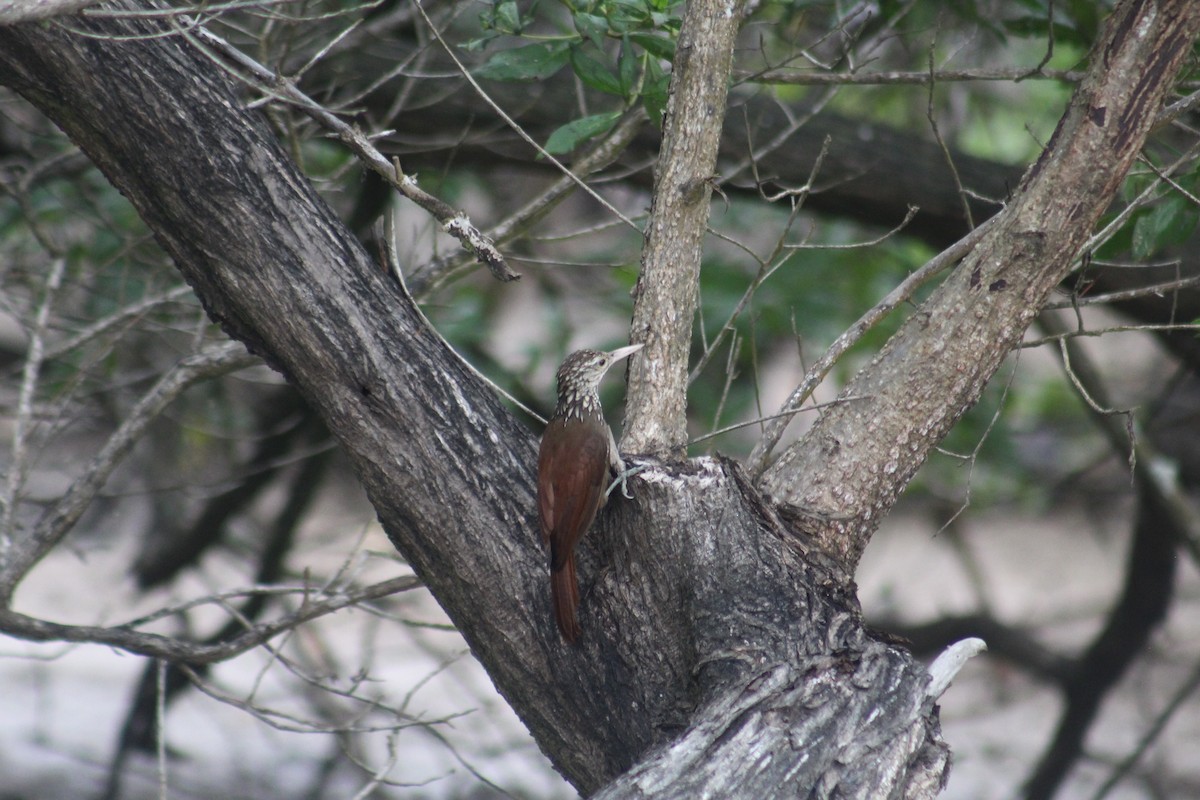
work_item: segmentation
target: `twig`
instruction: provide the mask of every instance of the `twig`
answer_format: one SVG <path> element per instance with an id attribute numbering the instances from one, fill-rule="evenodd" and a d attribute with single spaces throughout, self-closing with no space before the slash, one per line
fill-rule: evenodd
<path id="1" fill-rule="evenodd" d="M 689 445 L 693 444 L 736 430 L 746 427 L 761 424 L 762 422 L 789 417 L 801 412 L 817 410 L 859 400 L 868 399 L 867 396 L 852 395 L 838 398 L 834 400 L 822 403 L 818 403 L 798 409 L 793 409 L 734 424 L 726 427 L 694 438 L 689 441 Z"/>
<path id="2" fill-rule="evenodd" d="M 61 499 L 45 510 L 30 532 L 18 541 L 14 541 L 0 575 L 0 604 L 6 605 L 25 574 L 67 534 L 93 500 L 117 465 L 129 453 L 153 420 L 180 394 L 194 384 L 258 363 L 258 359 L 247 352 L 241 343 L 224 342 L 186 358 L 162 376 L 131 410 L 127 417 Z"/>
<path id="3" fill-rule="evenodd" d="M 997 217 L 993 217 L 981 224 L 970 233 L 932 259 L 898 285 L 879 303 L 864 314 L 838 338 L 807 372 L 801 382 L 791 394 L 747 459 L 747 467 L 750 474 L 756 478 L 760 477 L 768 465 L 768 459 L 790 421 L 790 415 L 800 411 L 800 406 L 832 368 L 836 361 L 872 328 L 902 303 L 907 301 L 920 286 L 967 255 L 993 226 Z"/>
<path id="4" fill-rule="evenodd" d="M 428 319 L 409 291 L 399 264 L 393 218 L 389 215 L 385 221 L 384 230 L 386 257 L 389 269 L 396 278 L 403 292 L 412 303 L 413 308 L 424 323 L 428 331 L 432 332 L 465 368 L 498 394 L 504 397 L 522 411 L 544 424 L 546 420 L 480 371 L 447 340 Z"/>
<path id="5" fill-rule="evenodd" d="M 934 533 L 935 537 L 940 535 L 943 531 L 952 530 L 955 522 L 970 507 L 974 473 L 979 454 L 1001 416 L 1004 406 L 1018 370 L 1021 350 L 1017 350 L 1013 365 L 991 418 L 972 451 L 965 455 L 950 453 L 940 447 L 936 448 L 939 452 L 967 461 L 968 469 L 965 481 L 965 489 L 962 502 L 946 522 Z M 982 575 L 976 574 L 972 583 L 982 592 L 983 584 Z M 980 606 L 986 608 L 988 604 L 981 602 Z M 967 569 L 973 573 L 977 570 Z"/>
<path id="6" fill-rule="evenodd" d="M 179 301 L 185 297 L 194 296 L 192 287 L 186 285 L 181 285 L 163 293 L 145 298 L 122 308 L 116 312 L 92 323 L 71 337 L 46 349 L 45 359 L 50 360 L 63 355 L 123 324 L 141 315 L 159 305 Z"/>
<path id="7" fill-rule="evenodd" d="M 26 477 L 28 429 L 32 418 L 32 403 L 44 357 L 45 344 L 44 339 L 49 317 L 49 311 L 65 270 L 66 258 L 54 258 L 46 284 L 45 292 L 30 333 L 30 339 L 19 391 L 16 414 L 13 426 L 12 451 L 3 497 L 0 497 L 0 571 L 8 568 L 15 532 L 15 508 Z"/>
<path id="8" fill-rule="evenodd" d="M 1182 166 L 1196 158 L 1200 151 L 1200 144 L 1196 144 L 1164 169 L 1156 171 L 1156 179 L 1152 181 L 1131 201 L 1124 205 L 1120 211 L 1099 231 L 1091 236 L 1079 251 L 1085 253 L 1094 252 L 1120 230 L 1137 211 L 1149 203 L 1163 182 L 1165 177 L 1178 171 Z"/>
<path id="9" fill-rule="evenodd" d="M 515 280 L 521 276 L 510 268 L 488 237 L 471 224 L 467 216 L 419 187 L 415 176 L 404 174 L 397 159 L 389 160 L 380 153 L 362 131 L 344 121 L 299 90 L 292 81 L 278 76 L 263 65 L 246 55 L 219 36 L 203 28 L 184 33 L 203 51 L 211 50 L 215 61 L 219 55 L 250 73 L 248 79 L 268 95 L 297 107 L 319 124 L 336 134 L 356 155 L 363 164 L 382 177 L 400 193 L 435 217 L 449 234 L 453 236 L 501 281 Z"/>
<path id="10" fill-rule="evenodd" d="M 64 642 L 102 644 L 136 654 L 158 658 L 174 663 L 199 665 L 228 660 L 302 624 L 350 606 L 421 587 L 420 581 L 415 576 L 402 576 L 361 588 L 324 595 L 317 595 L 298 610 L 270 622 L 253 626 L 240 635 L 224 642 L 202 645 L 159 634 L 140 632 L 123 625 L 109 627 L 61 624 L 39 619 L 5 608 L 0 608 L 0 630 L 12 637 L 35 642 Z"/>
<path id="11" fill-rule="evenodd" d="M 540 145 L 488 95 L 469 72 L 443 37 L 426 12 L 421 0 L 414 0 L 414 4 L 433 35 L 456 66 L 464 78 L 480 98 L 492 108 L 508 126 L 550 163 L 620 220 L 635 230 L 641 232 L 640 228 Z"/>
<path id="12" fill-rule="evenodd" d="M 1200 688 L 1200 666 L 1198 666 L 1171 699 L 1155 719 L 1132 752 L 1115 767 L 1110 775 L 1093 796 L 1091 800 L 1103 800 L 1130 771 L 1137 763 L 1162 732 L 1175 713 L 1192 694 Z"/>
<path id="13" fill-rule="evenodd" d="M 493 228 L 488 234 L 497 245 L 503 245 L 541 219 L 566 198 L 578 186 L 576 176 L 584 177 L 605 167 L 618 157 L 635 137 L 646 120 L 645 111 L 640 106 L 621 119 L 615 128 L 601 141 L 572 164 L 569 175 L 564 175 L 539 195 Z M 413 271 L 408 281 L 410 290 L 415 298 L 423 299 L 460 274 L 466 264 L 463 258 L 457 257 L 433 262 Z"/>
<path id="14" fill-rule="evenodd" d="M 1190 323 L 1179 323 L 1169 324 L 1114 325 L 1102 328 L 1088 329 L 1076 329 L 1058 332 L 1034 339 L 1021 342 L 1018 346 L 1023 349 L 1036 347 L 1066 339 L 1081 337 L 1098 337 L 1114 333 L 1131 332 L 1174 331 L 1200 331 L 1200 324 Z"/>
<path id="15" fill-rule="evenodd" d="M 1083 78 L 1085 72 L 1073 70 L 1035 70 L 1019 67 L 1003 67 L 960 70 L 921 71 L 851 72 L 791 72 L 784 69 L 776 69 L 761 73 L 752 79 L 756 82 L 765 84 L 846 86 L 851 85 L 890 85 L 899 84 L 922 85 L 938 82 L 1007 81 L 1036 78 L 1076 83 Z"/>
<path id="16" fill-rule="evenodd" d="M 882 243 L 897 234 L 909 224 L 919 211 L 918 207 L 909 205 L 904 219 L 893 228 L 881 235 L 873 239 L 845 244 L 815 244 L 801 243 L 784 245 L 785 249 L 794 251 L 801 250 L 851 250 L 872 247 Z"/>
<path id="17" fill-rule="evenodd" d="M 1059 310 L 1097 304 L 1106 304 L 1124 301 L 1152 295 L 1159 296 L 1193 286 L 1200 285 L 1200 276 L 1194 276 L 1169 282 L 1131 289 L 1084 297 L 1074 297 L 1070 300 L 1046 304 L 1041 310 Z"/>
<path id="18" fill-rule="evenodd" d="M 937 84 L 932 77 L 935 71 L 934 66 L 934 50 L 937 40 L 936 32 L 931 40 L 928 57 L 929 71 L 931 77 L 928 87 L 926 116 L 935 139 L 940 149 L 954 181 L 958 197 L 962 205 L 964 216 L 968 229 L 973 229 L 975 226 L 969 201 L 963 186 L 960 175 L 950 150 L 941 134 L 936 118 L 934 103 L 935 91 Z"/>

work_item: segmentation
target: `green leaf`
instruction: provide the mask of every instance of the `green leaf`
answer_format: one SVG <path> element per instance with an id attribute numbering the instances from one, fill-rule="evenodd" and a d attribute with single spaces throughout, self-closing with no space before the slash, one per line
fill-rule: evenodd
<path id="1" fill-rule="evenodd" d="M 498 52 L 487 62 L 474 71 L 475 77 L 503 81 L 529 81 L 543 79 L 553 75 L 566 64 L 568 57 L 568 43 L 564 42 L 535 44 Z"/>
<path id="2" fill-rule="evenodd" d="M 545 148 L 549 153 L 556 155 L 568 153 L 584 141 L 607 132 L 619 118 L 622 112 L 609 112 L 585 117 L 562 126 L 553 132 L 547 141 Z"/>
<path id="3" fill-rule="evenodd" d="M 608 24 L 605 17 L 581 12 L 574 15 L 574 24 L 579 33 L 593 43 L 597 48 L 601 47 L 608 32 Z"/>
<path id="4" fill-rule="evenodd" d="M 509 33 L 519 33 L 522 27 L 519 10 L 515 0 L 507 0 L 496 5 L 492 24 L 501 31 Z"/>
<path id="5" fill-rule="evenodd" d="M 646 61 L 646 74 L 642 89 L 641 101 L 649 116 L 651 121 L 656 127 L 661 128 L 663 115 L 667 104 L 670 76 L 661 69 L 657 62 L 651 59 Z"/>
<path id="6" fill-rule="evenodd" d="M 584 84 L 596 90 L 620 96 L 626 96 L 618 78 L 606 64 L 590 54 L 585 47 L 571 47 L 570 60 L 576 74 Z"/>
<path id="7" fill-rule="evenodd" d="M 632 91 L 637 80 L 637 57 L 628 37 L 624 37 L 621 46 L 618 61 L 618 71 L 620 84 L 623 96 L 629 96 Z"/>
<path id="8" fill-rule="evenodd" d="M 1146 259 L 1164 247 L 1180 244 L 1188 239 L 1195 230 L 1200 214 L 1195 207 L 1187 198 L 1174 194 L 1135 221 L 1132 242 L 1132 254 L 1137 259 Z"/>
<path id="9" fill-rule="evenodd" d="M 628 36 L 635 43 L 640 46 L 648 53 L 654 57 L 673 61 L 676 45 L 674 40 L 667 37 L 655 34 L 634 32 Z"/>

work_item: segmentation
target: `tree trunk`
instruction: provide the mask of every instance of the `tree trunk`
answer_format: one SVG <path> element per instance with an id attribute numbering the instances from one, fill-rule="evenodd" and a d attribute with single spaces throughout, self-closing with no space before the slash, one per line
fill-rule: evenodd
<path id="1" fill-rule="evenodd" d="M 847 384 L 842 395 L 861 399 L 834 406 L 763 474 L 763 487 L 807 519 L 806 528 L 853 569 L 875 529 L 929 452 L 974 403 L 1005 357 L 1015 348 L 1053 289 L 1071 272 L 1100 215 L 1110 205 L 1146 138 L 1200 27 L 1200 6 L 1181 0 L 1174 2 L 1126 2 L 1119 4 L 1094 49 L 1091 66 L 1047 146 L 979 244 L 887 344 L 877 357 Z"/>
<path id="2" fill-rule="evenodd" d="M 392 541 L 443 605 L 495 682 L 557 767 L 582 793 L 605 796 L 930 797 L 944 784 L 948 763 L 927 671 L 906 651 L 875 637 L 862 626 L 850 572 L 782 520 L 733 463 L 708 458 L 670 467 L 645 458 L 630 501 L 615 496 L 580 552 L 583 637 L 578 648 L 563 645 L 551 621 L 546 564 L 534 515 L 534 439 L 426 325 L 400 286 L 366 254 L 291 162 L 258 113 L 245 110 L 227 76 L 182 35 L 162 36 L 169 24 L 149 19 L 79 18 L 68 27 L 25 25 L 0 28 L 0 78 L 58 123 L 135 206 L 219 324 L 288 377 L 342 443 Z M 1110 107 L 1101 118 L 1135 150 L 1145 130 L 1136 117 L 1151 117 L 1180 56 L 1170 47 L 1139 74 L 1117 47 L 1134 33 L 1120 24 L 1102 52 L 1146 86 L 1127 107 Z M 804 487 L 854 472 L 876 479 L 878 496 L 895 497 L 926 451 L 888 455 L 869 448 L 833 465 L 827 437 L 809 460 Z M 962 278 L 973 297 L 1015 299 L 1021 269 L 1002 273 L 988 261 L 981 290 L 969 269 Z M 975 352 L 937 350 L 935 339 L 919 340 L 923 314 L 912 324 L 927 360 L 914 366 L 967 367 Z M 989 317 L 943 305 L 947 319 L 963 316 L 1011 344 L 1011 319 Z M 866 540 L 875 524 L 850 497 L 840 499 L 856 516 L 839 530 L 852 543 Z M 944 430 L 974 399 L 973 389 L 946 395 L 938 430 Z M 1096 124 L 1095 105 L 1072 104 L 1071 125 Z M 1172 40 L 1190 43 L 1198 14 L 1193 9 Z M 867 418 L 841 444 L 878 438 Z M 1090 227 L 1090 204 L 1063 223 Z M 1162 33 L 1156 22 L 1132 27 L 1146 40 Z M 1135 20 L 1139 5 L 1124 4 L 1118 20 Z M 1036 242 L 1034 231 L 1020 228 L 1018 242 Z M 776 469 L 771 488 L 788 490 Z M 911 418 L 907 434 L 928 421 Z M 1035 311 L 1037 294 L 1020 297 Z M 1174 2 L 1160 12 L 1183 15 Z M 977 389 L 990 373 L 969 379 Z M 1071 138 L 1066 124 L 1055 142 Z"/>

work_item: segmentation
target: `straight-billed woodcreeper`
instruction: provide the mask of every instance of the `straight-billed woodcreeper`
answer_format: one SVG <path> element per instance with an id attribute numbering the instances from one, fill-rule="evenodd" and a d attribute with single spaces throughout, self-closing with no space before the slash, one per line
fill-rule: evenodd
<path id="1" fill-rule="evenodd" d="M 613 434 L 603 416 L 598 390 L 600 381 L 610 367 L 640 349 L 642 345 L 638 344 L 607 352 L 580 350 L 568 356 L 557 371 L 557 405 L 541 439 L 538 467 L 538 505 L 543 541 L 550 549 L 551 593 L 557 626 L 566 642 L 575 643 L 580 633 L 576 612 L 579 601 L 574 552 L 577 543 L 591 525 L 600 507 L 604 505 L 611 480 L 624 474 L 624 465 L 618 453 Z"/>

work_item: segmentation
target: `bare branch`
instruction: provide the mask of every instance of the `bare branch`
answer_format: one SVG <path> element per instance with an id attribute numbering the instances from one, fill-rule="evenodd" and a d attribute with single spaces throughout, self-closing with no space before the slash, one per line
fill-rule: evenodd
<path id="1" fill-rule="evenodd" d="M 1191 323 L 1112 325 L 1099 328 L 1089 328 L 1064 330 L 1021 342 L 1018 346 L 1024 349 L 1035 348 L 1051 343 L 1055 343 L 1061 340 L 1082 337 L 1098 337 L 1116 333 L 1135 332 L 1200 331 L 1200 324 Z"/>
<path id="2" fill-rule="evenodd" d="M 873 396 L 864 402 L 833 407 L 763 475 L 763 489 L 808 516 L 813 535 L 830 552 L 852 566 L 905 485 L 956 420 L 979 399 L 983 387 L 1022 336 L 1040 305 L 1072 268 L 1102 211 L 1109 206 L 1153 125 L 1153 114 L 1141 112 L 1161 107 L 1200 28 L 1200 7 L 1178 0 L 1152 5 L 1131 2 L 1118 4 L 1095 47 L 1105 58 L 1094 58 L 1048 146 L 968 258 L 901 327 L 875 359 L 847 384 L 843 392 Z M 765 439 L 754 452 L 753 469 L 761 470 L 774 441 Z"/>
<path id="3" fill-rule="evenodd" d="M 930 667 L 931 683 L 927 690 L 927 696 L 932 700 L 936 700 L 946 691 L 953 679 L 969 660 L 987 649 L 986 643 L 980 638 L 968 638 L 955 643 L 941 653 Z"/>
<path id="4" fill-rule="evenodd" d="M 164 375 L 131 410 L 124 421 L 62 498 L 45 511 L 28 534 L 14 540 L 7 558 L 0 569 L 0 598 L 7 604 L 13 592 L 28 571 L 67 534 L 91 503 L 114 469 L 132 449 L 152 421 L 180 394 L 195 383 L 223 375 L 258 363 L 258 359 L 247 352 L 241 343 L 223 342 L 184 359 Z"/>
<path id="5" fill-rule="evenodd" d="M 1176 713 L 1194 692 L 1200 689 L 1200 665 L 1198 665 L 1175 693 L 1140 739 L 1134 748 L 1113 770 L 1109 776 L 1093 795 L 1091 800 L 1102 800 L 1108 796 L 1115 787 L 1131 770 L 1156 740 Z"/>
<path id="6" fill-rule="evenodd" d="M 778 443 L 790 420 L 790 415 L 800 410 L 800 406 L 812 393 L 840 358 L 870 330 L 895 309 L 911 298 L 915 291 L 942 271 L 966 256 L 992 227 L 993 217 L 932 259 L 902 282 L 881 301 L 863 315 L 839 337 L 806 373 L 802 381 L 789 397 L 748 458 L 747 466 L 752 475 L 761 475 L 767 466 L 770 453 Z"/>
<path id="7" fill-rule="evenodd" d="M 220 643 L 201 645 L 164 635 L 141 632 L 122 625 L 109 627 L 59 624 L 31 617 L 8 608 L 0 608 L 0 629 L 7 635 L 28 641 L 86 643 L 106 645 L 132 653 L 162 659 L 169 662 L 199 665 L 228 660 L 304 623 L 347 607 L 420 587 L 420 581 L 412 576 L 403 576 L 360 588 L 336 591 L 331 594 L 313 593 L 299 610 L 268 623 L 256 625 L 237 637 Z"/>
<path id="8" fill-rule="evenodd" d="M 944 82 L 1011 81 L 1030 79 L 1042 79 L 1076 83 L 1082 79 L 1085 73 L 1074 70 L 1051 70 L 1014 67 L 957 70 L 825 72 L 812 71 L 800 72 L 791 68 L 771 70 L 741 78 L 763 84 L 840 86 L 857 85 L 925 85 Z"/>
<path id="9" fill-rule="evenodd" d="M 1110 304 L 1147 296 L 1162 296 L 1175 291 L 1200 285 L 1200 275 L 1162 283 L 1120 291 L 1116 291 L 1097 295 L 1073 297 L 1067 300 L 1046 304 L 1042 310 L 1058 310 L 1100 304 Z"/>
<path id="10" fill-rule="evenodd" d="M 27 436 L 32 416 L 32 403 L 44 357 L 44 339 L 51 306 L 65 270 L 66 259 L 60 257 L 53 261 L 46 284 L 43 300 L 39 306 L 32 329 L 18 396 L 16 415 L 13 426 L 12 454 L 3 496 L 0 499 L 0 568 L 7 565 L 13 543 L 16 505 L 26 477 L 27 457 Z"/>
<path id="11" fill-rule="evenodd" d="M 147 297 L 123 307 L 112 314 L 96 321 L 85 327 L 70 338 L 50 346 L 46 351 L 45 358 L 50 359 L 59 357 L 105 334 L 114 329 L 132 321 L 158 306 L 179 301 L 186 297 L 195 297 L 191 286 L 181 285 L 160 294 Z"/>
<path id="12" fill-rule="evenodd" d="M 562 176 L 544 191 L 494 227 L 487 235 L 498 245 L 503 245 L 523 232 L 546 215 L 571 194 L 578 185 L 578 180 L 604 168 L 619 156 L 639 132 L 646 119 L 645 111 L 639 106 L 636 110 L 626 114 L 612 131 L 571 165 L 570 174 Z M 407 282 L 410 290 L 415 298 L 422 299 L 430 295 L 462 273 L 466 264 L 465 259 L 459 257 L 437 261 L 415 270 Z"/>
<path id="13" fill-rule="evenodd" d="M 249 73 L 247 80 L 271 96 L 295 106 L 324 127 L 336 134 L 356 155 L 363 164 L 382 177 L 405 197 L 424 209 L 442 224 L 444 230 L 453 236 L 502 282 L 520 278 L 507 264 L 490 239 L 471 224 L 467 216 L 419 187 L 414 176 L 404 174 L 397 159 L 389 160 L 375 148 L 366 134 L 354 126 L 349 125 L 298 89 L 291 80 L 280 77 L 215 34 L 202 27 L 192 32 L 185 32 L 200 48 L 235 64 Z"/>

